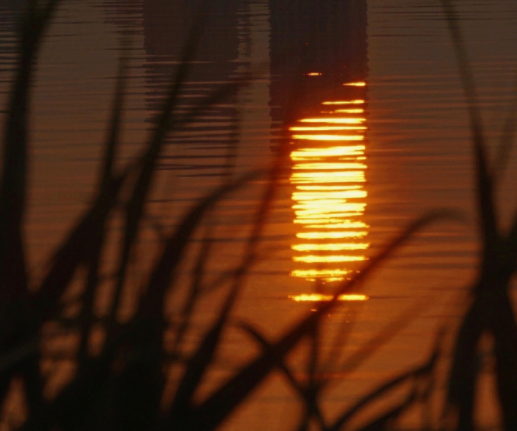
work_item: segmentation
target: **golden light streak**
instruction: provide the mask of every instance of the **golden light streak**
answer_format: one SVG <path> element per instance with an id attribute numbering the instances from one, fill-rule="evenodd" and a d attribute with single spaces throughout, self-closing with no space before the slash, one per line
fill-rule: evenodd
<path id="1" fill-rule="evenodd" d="M 364 135 L 311 135 L 293 135 L 293 139 L 298 140 L 324 141 L 360 141 L 364 140 Z"/>
<path id="2" fill-rule="evenodd" d="M 340 113 L 348 113 L 353 114 L 360 113 L 364 113 L 364 109 L 338 109 L 333 112 Z"/>
<path id="3" fill-rule="evenodd" d="M 358 182 L 365 182 L 364 171 L 338 172 L 333 171 L 332 175 L 327 174 L 318 172 L 296 172 L 291 175 L 291 180 L 296 183 L 312 183 L 316 182 L 325 183 Z"/>
<path id="4" fill-rule="evenodd" d="M 357 216 L 361 215 L 361 212 L 349 212 L 345 213 L 336 213 L 331 216 L 328 214 L 315 215 L 310 217 L 308 216 L 302 219 L 297 219 L 293 222 L 296 224 L 304 224 L 309 226 L 303 226 L 308 228 L 312 227 L 308 225 L 316 224 L 320 225 L 330 223 L 337 223 L 341 222 L 343 217 Z M 357 227 L 365 228 L 370 227 L 363 222 L 357 222 L 362 224 Z M 335 217 L 337 218 L 330 218 Z"/>
<path id="5" fill-rule="evenodd" d="M 364 126 L 294 126 L 289 128 L 289 130 L 294 131 L 332 131 L 353 130 L 364 130 L 367 128 Z"/>
<path id="6" fill-rule="evenodd" d="M 303 225 L 304 228 L 309 229 L 325 229 L 321 226 L 328 224 L 328 220 L 334 220 L 334 218 L 354 217 L 358 217 L 362 215 L 361 211 L 354 212 L 350 211 L 349 212 L 341 213 L 329 212 L 321 214 L 306 215 L 302 218 L 296 219 L 295 224 Z M 369 227 L 366 223 L 364 226 L 358 226 L 358 228 L 365 229 Z"/>
<path id="7" fill-rule="evenodd" d="M 313 209 L 295 209 L 296 216 L 301 220 L 307 220 L 310 222 L 307 224 L 321 224 L 315 221 L 315 219 L 323 217 L 333 217 L 331 218 L 340 217 L 353 217 L 362 214 L 361 209 L 365 208 L 363 207 L 356 210 L 354 209 L 358 207 L 354 207 L 353 206 L 354 210 L 347 211 L 343 211 L 343 208 L 340 208 L 341 212 L 337 209 L 328 208 L 321 211 L 317 211 Z M 309 228 L 309 225 L 304 227 Z"/>
<path id="8" fill-rule="evenodd" d="M 361 229 L 359 228 L 365 229 L 370 227 L 365 223 L 361 222 L 357 222 L 357 226 L 349 226 L 348 224 L 344 223 L 333 223 L 313 224 L 308 219 L 305 227 L 308 229 Z"/>
<path id="9" fill-rule="evenodd" d="M 323 191 L 315 195 L 314 192 L 293 192 L 293 199 L 295 200 L 314 201 L 318 201 L 322 199 L 343 199 L 362 198 L 367 196 L 366 191 L 362 190 L 347 190 L 343 191 Z"/>
<path id="10" fill-rule="evenodd" d="M 322 76 L 322 73 L 320 72 L 309 72 L 311 73 L 307 73 L 306 76 Z"/>
<path id="11" fill-rule="evenodd" d="M 328 295 L 313 293 L 311 294 L 289 295 L 288 298 L 293 300 L 297 302 L 326 302 L 330 301 L 335 297 L 332 295 Z M 337 296 L 339 301 L 365 301 L 369 299 L 368 295 L 360 294 L 345 294 Z"/>
<path id="12" fill-rule="evenodd" d="M 346 202 L 342 200 L 331 200 L 317 199 L 316 201 L 299 203 L 292 205 L 292 208 L 296 210 L 298 216 L 304 216 L 302 215 L 344 212 L 355 211 L 359 211 L 363 210 L 366 204 L 364 203 Z"/>
<path id="13" fill-rule="evenodd" d="M 361 238 L 367 235 L 367 231 L 355 231 L 333 232 L 319 232 L 313 231 L 315 232 L 300 232 L 296 234 L 296 237 L 302 239 L 329 239 L 350 238 Z"/>
<path id="14" fill-rule="evenodd" d="M 342 190 L 359 190 L 363 188 L 359 185 L 341 185 L 337 186 L 321 185 L 297 185 L 296 188 L 298 190 L 310 191 L 310 190 L 314 191 L 329 190 L 327 191 L 337 190 L 341 191 Z"/>
<path id="15" fill-rule="evenodd" d="M 291 179 L 295 181 L 298 179 L 304 179 L 309 178 L 318 181 L 322 179 L 329 180 L 336 179 L 340 177 L 349 177 L 356 178 L 360 180 L 364 178 L 364 172 L 360 171 L 343 171 L 321 172 L 307 172 L 304 171 L 300 172 L 295 172 L 291 175 Z"/>
<path id="16" fill-rule="evenodd" d="M 321 104 L 326 105 L 341 105 L 360 104 L 364 104 L 365 102 L 365 100 L 359 99 L 355 99 L 357 100 L 341 101 L 326 101 Z"/>
<path id="17" fill-rule="evenodd" d="M 363 154 L 365 149 L 365 145 L 351 145 L 349 146 L 344 146 L 321 148 L 305 148 L 296 150 L 291 153 L 291 159 L 295 160 L 296 157 L 319 157 L 323 158 L 327 157 L 348 156 L 359 156 Z"/>
<path id="18" fill-rule="evenodd" d="M 351 82 L 349 83 L 345 83 L 342 85 L 347 86 L 365 87 L 366 85 L 366 83 L 364 82 Z"/>
<path id="19" fill-rule="evenodd" d="M 338 269 L 320 269 L 322 270 L 314 269 L 310 269 L 308 270 L 293 270 L 291 273 L 292 276 L 303 278 L 312 278 L 310 279 L 318 278 L 331 277 L 341 279 L 346 275 L 350 273 L 350 270 Z"/>
<path id="20" fill-rule="evenodd" d="M 317 163 L 312 163 L 300 163 L 294 166 L 293 169 L 300 170 L 337 170 L 335 171 L 344 170 L 362 170 L 366 169 L 366 165 L 362 163 L 353 162 L 345 163 L 339 162 Z"/>
<path id="21" fill-rule="evenodd" d="M 354 262 L 363 261 L 367 259 L 363 256 L 358 256 L 336 255 L 305 255 L 303 256 L 294 256 L 293 259 L 295 262 L 314 263 L 322 263 L 326 262 L 329 263 L 350 262 Z"/>
<path id="22" fill-rule="evenodd" d="M 359 124 L 365 122 L 365 118 L 361 118 L 331 117 L 321 117 L 319 118 L 309 118 L 301 119 L 300 122 L 313 123 L 346 124 Z"/>
<path id="23" fill-rule="evenodd" d="M 369 243 L 329 243 L 325 244 L 311 243 L 303 243 L 301 244 L 296 244 L 291 246 L 292 249 L 296 251 L 330 251 L 353 250 L 364 250 L 369 247 Z"/>

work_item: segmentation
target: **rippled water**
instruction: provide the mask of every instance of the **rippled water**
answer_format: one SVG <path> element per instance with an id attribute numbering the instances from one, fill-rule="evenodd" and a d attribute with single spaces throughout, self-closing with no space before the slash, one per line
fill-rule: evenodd
<path id="1" fill-rule="evenodd" d="M 193 124 L 170 136 L 168 148 L 160 161 L 161 176 L 150 211 L 160 224 L 171 225 L 185 208 L 230 173 L 267 165 L 274 157 L 282 137 L 286 136 L 292 149 L 262 247 L 262 258 L 253 270 L 235 319 L 246 318 L 271 335 L 306 308 L 287 297 L 315 292 L 315 279 L 323 283 L 323 289 L 355 270 L 408 221 L 432 208 L 453 207 L 465 213 L 466 225 L 442 223 L 429 228 L 400 253 L 397 258 L 363 288 L 370 299 L 328 317 L 336 328 L 343 316 L 360 313 L 350 346 L 360 345 L 404 309 L 425 302 L 429 306 L 402 334 L 344 383 L 342 391 L 329 397 L 334 404 L 347 402 L 383 376 L 424 358 L 437 325 L 459 312 L 454 305 L 460 300 L 475 267 L 476 238 L 472 168 L 466 111 L 452 48 L 439 2 L 423 0 L 299 2 L 299 7 L 286 0 L 217 1 L 206 21 L 182 96 L 179 113 L 188 111 L 210 92 L 247 72 L 256 74 L 249 85 L 206 110 Z M 46 255 L 89 198 L 120 55 L 131 55 L 131 78 L 124 134 L 124 158 L 130 158 L 144 140 L 189 36 L 189 29 L 196 21 L 196 0 L 129 0 L 115 2 L 90 0 L 64 2 L 47 38 L 38 68 L 34 103 L 31 205 L 28 230 L 33 271 L 40 271 Z M 517 67 L 517 4 L 508 0 L 483 1 L 463 0 L 459 10 L 492 149 L 496 147 L 512 97 Z M 219 248 L 212 270 L 215 275 L 240 255 L 259 192 L 257 186 L 232 198 L 210 221 L 218 228 Z M 14 19 L 23 2 L 0 0 L 0 95 L 3 102 L 13 63 Z M 283 421 L 275 416 L 261 417 L 265 409 L 289 416 L 293 401 L 285 392 L 264 392 L 257 406 L 241 417 L 248 424 L 259 421 L 261 429 L 272 429 Z M 517 171 L 512 160 L 500 191 L 501 209 L 506 221 L 514 209 L 512 186 Z M 227 357 L 239 357 L 242 333 L 229 336 Z M 120 48 L 124 40 L 132 40 L 131 53 Z M 242 427 L 240 415 L 235 420 L 236 428 Z M 214 312 L 207 303 L 206 316 Z"/>

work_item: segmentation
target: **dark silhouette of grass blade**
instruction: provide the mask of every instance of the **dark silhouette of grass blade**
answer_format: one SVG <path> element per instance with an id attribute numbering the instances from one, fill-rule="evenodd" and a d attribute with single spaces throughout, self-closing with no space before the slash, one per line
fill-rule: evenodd
<path id="1" fill-rule="evenodd" d="M 343 426 L 362 410 L 370 405 L 374 401 L 384 396 L 390 391 L 410 381 L 424 377 L 429 376 L 432 372 L 436 364 L 440 354 L 441 346 L 441 338 L 440 336 L 429 358 L 424 364 L 413 369 L 402 373 L 386 381 L 360 399 L 351 407 L 341 414 L 338 418 L 328 429 L 328 431 L 337 431 L 343 428 Z"/>
<path id="2" fill-rule="evenodd" d="M 205 20 L 200 20 L 197 25 L 192 28 L 188 40 L 181 57 L 181 61 L 177 71 L 171 80 L 171 85 L 159 112 L 159 116 L 143 153 L 139 158 L 138 175 L 130 198 L 126 205 L 124 232 L 121 244 L 116 287 L 109 314 L 110 325 L 113 325 L 117 318 L 117 313 L 124 287 L 131 255 L 134 245 L 138 238 L 140 222 L 142 218 L 146 201 L 151 188 L 158 158 L 162 150 L 167 133 L 175 126 L 172 115 L 179 98 L 179 95 L 190 69 L 202 31 L 201 22 Z"/>
<path id="3" fill-rule="evenodd" d="M 495 209 L 492 180 L 486 153 L 485 140 L 477 93 L 473 75 L 464 41 L 458 24 L 459 18 L 453 0 L 442 0 L 442 4 L 452 39 L 461 80 L 467 104 L 474 156 L 475 166 L 475 181 L 479 211 L 481 219 L 483 239 L 488 248 L 498 236 L 497 223 Z"/>
<path id="4" fill-rule="evenodd" d="M 39 8 L 36 3 L 29 3 L 21 24 L 18 40 L 17 64 L 7 106 L 4 134 L 2 138 L 2 169 L 0 183 L 0 351 L 9 351 L 29 337 L 27 326 L 31 311 L 28 306 L 29 293 L 28 289 L 29 281 L 27 274 L 23 227 L 25 211 L 29 165 L 29 121 L 31 92 L 34 69 L 44 35 L 53 13 L 57 8 L 59 1 L 51 0 L 44 7 Z M 0 375 L 0 403 L 3 402 L 9 388 L 12 373 L 19 373 L 28 389 L 27 406 L 29 411 L 35 410 L 41 401 L 43 384 L 39 371 L 39 363 L 38 354 L 25 359 L 14 368 L 6 371 Z"/>
<path id="5" fill-rule="evenodd" d="M 493 177 L 496 173 L 489 168 L 486 156 L 485 140 L 472 71 L 466 56 L 466 51 L 458 23 L 458 17 L 452 0 L 442 0 L 454 47 L 467 102 L 474 153 L 476 180 L 475 184 L 477 193 L 480 222 L 480 233 L 483 240 L 477 280 L 473 284 L 473 299 L 462 321 L 457 337 L 449 379 L 447 411 L 457 416 L 456 427 L 458 431 L 469 431 L 475 429 L 474 416 L 474 403 L 478 371 L 475 365 L 481 335 L 487 332 L 494 336 L 496 362 L 498 366 L 496 370 L 498 394 L 505 429 L 512 430 L 517 429 L 517 416 L 512 405 L 517 396 L 517 380 L 511 371 L 517 369 L 517 327 L 508 295 L 511 277 L 517 272 L 517 223 L 515 219 L 507 236 L 499 231 L 493 193 Z M 496 161 L 509 152 L 514 132 L 507 122 Z M 516 115 L 511 109 L 508 122 Z"/>
<path id="6" fill-rule="evenodd" d="M 128 57 L 121 57 L 117 78 L 110 122 L 105 145 L 102 165 L 99 170 L 98 186 L 99 196 L 107 198 L 110 192 L 110 183 L 114 176 L 114 168 L 117 157 L 125 101 L 124 97 L 126 92 Z M 79 368 L 84 363 L 88 352 L 88 348 L 94 317 L 94 301 L 100 282 L 100 269 L 106 237 L 106 220 L 100 225 L 95 236 L 96 240 L 92 247 L 92 253 L 88 260 L 85 287 L 82 297 L 80 339 L 78 350 L 78 356 Z"/>
<path id="7" fill-rule="evenodd" d="M 503 127 L 498 148 L 495 155 L 495 159 L 492 172 L 492 177 L 499 182 L 502 178 L 507 168 L 508 162 L 510 159 L 510 155 L 513 148 L 517 126 L 517 80 L 513 87 L 513 91 L 512 92 L 513 96 L 509 105 L 507 115 Z"/>
<path id="8" fill-rule="evenodd" d="M 416 395 L 414 391 L 412 391 L 400 402 L 393 407 L 388 411 L 380 415 L 368 423 L 368 424 L 357 429 L 357 431 L 386 431 L 396 429 L 396 421 L 414 402 L 416 398 Z"/>
<path id="9" fill-rule="evenodd" d="M 300 382 L 297 379 L 291 370 L 286 364 L 283 358 L 276 358 L 277 362 L 277 366 L 283 373 L 289 383 L 298 395 L 306 407 L 310 417 L 315 417 L 318 422 L 319 427 L 324 430 L 327 430 L 327 428 L 323 414 L 315 397 L 309 395 L 306 387 Z M 271 343 L 255 328 L 245 322 L 238 325 L 247 333 L 266 351 L 271 347 Z"/>
<path id="10" fill-rule="evenodd" d="M 50 269 L 35 293 L 33 302 L 35 309 L 32 318 L 33 324 L 37 327 L 46 319 L 50 317 L 60 307 L 59 300 L 68 287 L 73 277 L 80 266 L 85 264 L 91 254 L 96 242 L 96 234 L 100 231 L 111 211 L 118 202 L 118 194 L 127 176 L 121 174 L 112 179 L 105 195 L 98 195 L 90 208 L 86 210 L 84 214 L 70 233 L 64 243 L 59 246 L 52 259 Z"/>
<path id="11" fill-rule="evenodd" d="M 161 308 L 166 293 L 170 287 L 174 285 L 174 279 L 175 271 L 188 246 L 194 232 L 198 227 L 206 211 L 228 194 L 242 187 L 251 181 L 263 175 L 263 171 L 254 171 L 241 176 L 234 181 L 225 184 L 221 186 L 204 198 L 200 199 L 191 210 L 186 213 L 170 237 L 166 240 L 164 249 L 154 268 L 151 273 L 146 292 L 142 297 L 137 316 L 155 316 L 156 310 Z"/>
<path id="12" fill-rule="evenodd" d="M 339 295 L 347 292 L 359 282 L 365 279 L 383 263 L 401 246 L 418 231 L 431 223 L 440 219 L 451 218 L 458 219 L 457 213 L 449 211 L 437 211 L 426 215 L 417 219 L 406 228 L 393 240 L 388 243 L 356 276 L 342 284 L 331 301 L 321 305 L 316 311 L 304 317 L 296 323 L 265 351 L 245 366 L 198 406 L 194 407 L 188 417 L 181 421 L 179 429 L 211 430 L 220 425 L 236 407 L 242 403 L 276 366 L 279 358 L 281 359 L 298 344 L 298 342 L 312 330 L 322 316 L 329 312 L 336 304 Z"/>

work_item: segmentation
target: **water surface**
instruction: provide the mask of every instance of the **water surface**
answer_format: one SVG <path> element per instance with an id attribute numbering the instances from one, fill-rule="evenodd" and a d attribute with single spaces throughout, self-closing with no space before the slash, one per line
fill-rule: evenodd
<path id="1" fill-rule="evenodd" d="M 235 0 L 215 3 L 206 21 L 184 88 L 178 113 L 185 113 L 211 92 L 248 72 L 255 76 L 249 85 L 205 110 L 194 123 L 170 136 L 166 152 L 161 159 L 159 180 L 149 211 L 162 226 L 174 225 L 182 211 L 227 176 L 271 163 L 285 139 L 291 151 L 262 244 L 260 261 L 253 269 L 235 318 L 249 320 L 271 335 L 311 305 L 297 303 L 288 297 L 310 293 L 328 293 L 337 282 L 360 268 L 383 244 L 413 218 L 433 208 L 452 207 L 464 212 L 467 224 L 440 223 L 427 229 L 357 293 L 367 294 L 370 300 L 350 303 L 327 319 L 331 328 L 342 330 L 341 321 L 359 315 L 347 347 L 353 351 L 406 308 L 427 306 L 407 328 L 328 397 L 332 409 L 351 400 L 386 375 L 422 360 L 438 325 L 461 311 L 458 307 L 475 268 L 477 243 L 471 159 L 466 111 L 451 45 L 440 5 L 435 1 L 301 1 L 294 4 L 286 0 Z M 131 55 L 131 78 L 124 134 L 124 160 L 128 160 L 143 143 L 174 72 L 182 60 L 182 51 L 198 18 L 198 1 L 130 0 L 115 2 L 91 0 L 64 2 L 49 33 L 41 56 L 34 93 L 31 203 L 27 229 L 32 269 L 40 272 L 46 256 L 88 200 L 103 138 L 119 55 Z M 496 148 L 512 96 L 517 65 L 517 6 L 509 0 L 477 1 L 461 1 L 460 15 L 480 97 L 490 148 Z M 215 276 L 239 260 L 260 191 L 260 183 L 235 196 L 208 221 L 217 228 L 218 252 L 209 272 Z M 249 429 L 257 422 L 260 429 L 284 428 L 294 408 L 294 397 L 276 381 L 228 428 Z M 23 2 L 1 0 L 0 5 L 0 93 L 4 101 L 13 61 L 15 19 Z M 222 355 L 222 372 L 250 353 L 240 347 L 250 343 L 242 333 L 230 334 Z M 505 221 L 514 211 L 511 185 L 516 173 L 513 157 L 499 195 Z M 215 312 L 210 298 L 201 311 L 201 322 L 206 322 Z M 132 52 L 120 50 L 124 40 L 132 40 Z"/>

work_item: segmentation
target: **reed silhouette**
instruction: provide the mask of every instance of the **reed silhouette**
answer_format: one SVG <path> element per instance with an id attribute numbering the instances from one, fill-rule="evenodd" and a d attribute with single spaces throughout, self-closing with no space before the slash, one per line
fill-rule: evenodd
<path id="1" fill-rule="evenodd" d="M 29 121 L 32 82 L 39 49 L 61 0 L 29 1 L 20 28 L 18 63 L 6 111 L 0 191 L 0 402 L 5 403 L 14 381 L 22 381 L 25 422 L 11 427 L 26 431 L 117 430 L 124 431 L 173 430 L 212 430 L 220 427 L 272 372 L 283 372 L 304 407 L 297 427 L 300 431 L 314 428 L 329 431 L 349 429 L 356 415 L 398 387 L 411 384 L 405 397 L 353 430 L 390 430 L 411 406 L 428 403 L 435 387 L 436 364 L 442 350 L 441 335 L 426 362 L 385 382 L 331 420 L 323 414 L 324 391 L 332 382 L 320 372 L 333 360 L 323 357 L 320 347 L 323 317 L 338 304 L 338 295 L 349 292 L 389 260 L 395 251 L 432 222 L 459 217 L 454 211 L 436 210 L 416 219 L 379 250 L 352 279 L 341 282 L 333 298 L 302 317 L 271 341 L 248 323 L 239 325 L 260 347 L 260 351 L 201 401 L 195 396 L 207 378 L 251 266 L 258 259 L 257 250 L 278 185 L 278 180 L 288 149 L 281 147 L 271 167 L 226 180 L 189 209 L 174 229 L 165 232 L 162 241 L 156 241 L 156 257 L 146 275 L 136 309 L 127 321 L 118 318 L 127 285 L 128 271 L 146 220 L 146 210 L 166 136 L 191 122 L 210 107 L 246 85 L 252 77 L 243 77 L 218 89 L 186 113 L 175 110 L 195 52 L 206 11 L 191 34 L 156 121 L 138 157 L 124 165 L 117 158 L 124 113 L 128 65 L 121 61 L 95 192 L 90 203 L 63 241 L 55 246 L 46 274 L 39 280 L 28 272 L 24 233 L 30 148 Z M 508 294 L 510 279 L 517 270 L 517 220 L 505 234 L 498 227 L 492 191 L 499 171 L 488 167 L 483 131 L 472 78 L 452 2 L 443 0 L 467 98 L 471 126 L 483 250 L 480 259 L 478 280 L 472 288 L 472 302 L 458 332 L 449 379 L 446 412 L 458 419 L 451 426 L 457 430 L 474 430 L 474 403 L 477 371 L 474 364 L 481 335 L 488 331 L 494 338 L 499 400 L 506 430 L 517 430 L 517 412 L 512 405 L 517 396 L 517 329 Z M 259 177 L 266 179 L 261 199 L 257 202 L 253 226 L 240 262 L 217 282 L 224 285 L 225 297 L 216 317 L 192 351 L 185 348 L 183 340 L 192 323 L 198 302 L 204 293 L 203 274 L 214 245 L 210 243 L 199 252 L 186 299 L 175 294 L 179 289 L 178 268 L 206 214 L 225 198 Z M 62 336 L 44 329 L 51 323 L 78 336 L 77 349 L 72 352 L 75 368 L 73 376 L 54 397 L 45 396 L 48 379 L 39 366 L 45 356 L 44 339 Z M 101 276 L 102 258 L 109 244 L 108 229 L 114 217 L 122 219 L 122 235 L 116 250 L 116 272 L 111 282 L 114 292 L 107 315 L 100 320 L 95 312 L 95 298 L 106 285 Z M 388 325 L 357 352 L 337 365 L 342 369 L 351 371 L 406 325 L 412 314 L 405 313 Z M 85 275 L 81 278 L 80 311 L 75 319 L 64 319 L 63 312 L 67 294 L 79 272 Z M 285 357 L 301 343 L 308 343 L 311 351 L 304 366 L 308 377 L 302 380 L 290 367 Z M 512 110 L 497 158 L 504 161 L 514 134 L 515 114 Z M 164 314 L 165 297 L 171 297 L 180 304 L 179 325 Z M 95 354 L 89 349 L 92 333 L 100 327 L 105 337 Z M 173 389 L 166 386 L 167 372 L 175 365 L 181 373 Z M 431 418 L 435 422 L 422 424 L 422 429 L 431 429 L 441 418 Z M 172 333 L 172 347 L 163 341 Z"/>

